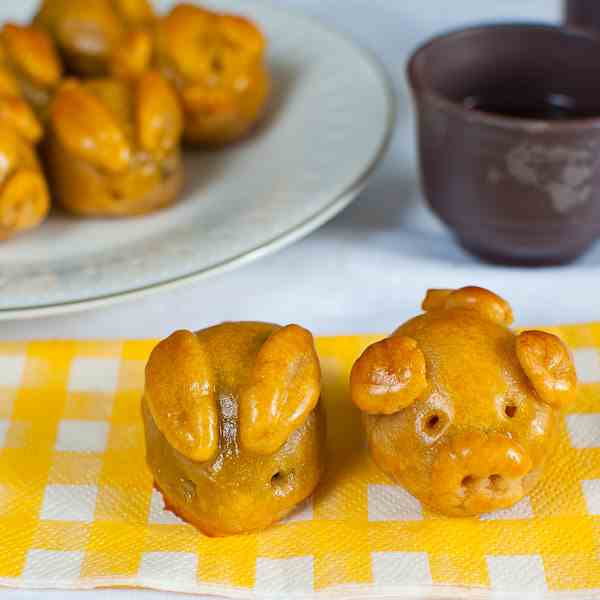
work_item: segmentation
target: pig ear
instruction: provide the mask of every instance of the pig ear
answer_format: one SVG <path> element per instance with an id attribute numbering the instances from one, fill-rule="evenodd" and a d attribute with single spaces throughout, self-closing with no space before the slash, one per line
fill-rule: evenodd
<path id="1" fill-rule="evenodd" d="M 513 321 L 513 314 L 510 305 L 498 295 L 484 288 L 469 286 L 457 290 L 433 289 L 428 291 L 421 307 L 427 312 L 455 308 L 464 308 L 476 311 L 486 318 L 499 324 L 509 326 Z"/>
<path id="2" fill-rule="evenodd" d="M 568 349 L 557 336 L 541 331 L 525 331 L 516 338 L 516 350 L 519 361 L 526 374 L 542 401 L 556 408 L 563 408 L 574 400 L 577 392 L 577 377 L 575 367 Z"/>
<path id="3" fill-rule="evenodd" d="M 413 338 L 396 335 L 369 346 L 355 364 L 351 372 L 350 381 L 352 399 L 356 406 L 366 413 L 387 415 L 395 413 L 411 405 L 425 390 L 427 386 L 425 357 Z"/>
<path id="4" fill-rule="evenodd" d="M 151 414 L 157 427 L 173 447 L 186 457 L 197 462 L 205 462 L 211 460 L 217 452 L 219 445 L 219 416 L 216 393 L 215 378 L 208 353 L 196 336 L 188 331 L 178 331 L 159 344 L 152 353 L 146 368 L 146 378 L 145 395 Z"/>
<path id="5" fill-rule="evenodd" d="M 447 289 L 429 289 L 427 292 L 422 304 L 422 309 L 427 312 L 440 309 L 444 309 L 449 296 L 457 290 Z"/>
<path id="6" fill-rule="evenodd" d="M 302 425 L 318 403 L 321 390 L 321 372 L 312 334 L 298 325 L 290 325 L 274 332 L 263 345 L 257 356 L 249 384 L 241 393 L 240 402 L 239 432 L 242 445 L 251 452 L 261 455 L 270 455 L 280 449 L 292 433 Z"/>

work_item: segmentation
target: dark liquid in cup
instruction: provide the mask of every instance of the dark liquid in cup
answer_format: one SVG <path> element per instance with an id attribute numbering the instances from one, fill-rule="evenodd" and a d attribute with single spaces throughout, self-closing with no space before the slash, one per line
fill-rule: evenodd
<path id="1" fill-rule="evenodd" d="M 513 92 L 512 94 L 492 94 L 470 95 L 463 100 L 464 106 L 470 110 L 478 111 L 515 118 L 555 121 L 579 119 L 600 116 L 600 113 L 592 113 L 579 108 L 575 99 L 569 95 L 555 93 L 547 94 L 533 94 L 528 96 Z"/>

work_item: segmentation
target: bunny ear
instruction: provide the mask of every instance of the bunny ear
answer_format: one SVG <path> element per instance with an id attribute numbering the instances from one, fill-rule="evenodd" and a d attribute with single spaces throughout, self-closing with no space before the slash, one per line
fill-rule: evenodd
<path id="1" fill-rule="evenodd" d="M 219 30 L 224 39 L 236 49 L 242 49 L 251 56 L 262 56 L 266 47 L 266 38 L 253 22 L 242 16 L 226 14 L 219 17 Z"/>
<path id="2" fill-rule="evenodd" d="M 321 372 L 312 334 L 298 325 L 290 325 L 274 332 L 263 345 L 258 354 L 249 385 L 241 393 L 239 408 L 240 412 L 239 431 L 242 445 L 251 452 L 261 455 L 273 454 L 284 444 L 292 433 L 302 425 L 319 401 L 321 388 Z"/>
<path id="3" fill-rule="evenodd" d="M 147 22 L 154 18 L 155 14 L 150 1 L 148 0 L 114 0 L 114 6 L 129 25 L 134 25 Z"/>
<path id="4" fill-rule="evenodd" d="M 18 96 L 13 96 L 8 95 L 0 97 L 0 122 L 6 125 L 12 126 L 24 138 L 30 142 L 35 144 L 41 140 L 43 133 L 43 128 L 40 122 L 27 102 Z"/>
<path id="5" fill-rule="evenodd" d="M 175 449 L 188 458 L 197 462 L 205 462 L 211 460 L 219 449 L 219 417 L 215 384 L 215 378 L 208 353 L 195 335 L 188 331 L 179 331 L 160 343 L 153 351 L 146 368 L 146 379 L 145 396 L 152 416 L 157 427 Z"/>
<path id="6" fill-rule="evenodd" d="M 120 44 L 115 48 L 110 57 L 110 73 L 115 77 L 122 79 L 130 79 L 135 80 L 144 74 L 149 67 L 152 61 L 153 47 L 153 39 L 149 32 L 145 30 L 133 30 L 124 36 Z"/>
<path id="7" fill-rule="evenodd" d="M 58 52 L 51 37 L 44 31 L 33 26 L 22 26 L 12 23 L 6 23 L 2 29 L 1 36 L 7 53 L 11 60 L 19 69 L 38 85 L 45 87 L 53 87 L 58 84 L 62 76 L 62 67 Z"/>
<path id="8" fill-rule="evenodd" d="M 517 336 L 516 347 L 517 356 L 522 367 L 537 393 L 544 402 L 556 408 L 562 408 L 574 400 L 577 392 L 577 377 L 575 367 L 568 349 L 557 336 L 541 331 L 526 331 Z"/>
<path id="9" fill-rule="evenodd" d="M 428 291 L 421 307 L 427 312 L 443 309 L 462 308 L 475 310 L 488 319 L 499 324 L 509 326 L 513 321 L 513 314 L 510 305 L 498 295 L 484 288 L 469 286 L 457 290 L 439 289 L 433 289 Z"/>
<path id="10" fill-rule="evenodd" d="M 350 379 L 352 400 L 362 411 L 372 414 L 381 414 L 388 415 L 396 413 L 412 404 L 427 387 L 425 358 L 416 341 L 412 338 L 396 335 L 370 346 L 354 364 Z"/>
<path id="11" fill-rule="evenodd" d="M 23 170 L 15 171 L 4 184 L 0 193 L 0 238 L 2 238 L 2 233 L 28 230 L 38 225 L 47 215 L 50 205 L 49 191 L 42 173 L 36 170 Z"/>
<path id="12" fill-rule="evenodd" d="M 136 121 L 139 141 L 142 148 L 155 156 L 162 158 L 171 152 L 178 146 L 183 132 L 183 116 L 179 101 L 175 91 L 169 82 L 158 71 L 148 71 L 142 75 L 137 84 L 136 95 Z"/>
<path id="13" fill-rule="evenodd" d="M 67 150 L 96 166 L 115 173 L 122 172 L 128 167 L 131 155 L 131 148 L 116 118 L 105 104 L 84 87 L 78 80 L 67 80 L 61 86 L 54 99 L 51 109 L 51 121 L 54 132 Z"/>

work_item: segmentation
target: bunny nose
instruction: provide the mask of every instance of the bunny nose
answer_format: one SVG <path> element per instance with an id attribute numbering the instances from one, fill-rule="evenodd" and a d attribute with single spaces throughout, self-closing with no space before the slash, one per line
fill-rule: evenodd
<path id="1" fill-rule="evenodd" d="M 523 479 L 531 471 L 532 463 L 529 457 L 520 444 L 507 436 L 499 433 L 487 433 L 475 431 L 458 434 L 439 450 L 432 469 L 432 505 L 447 509 L 459 516 L 491 511 L 510 506 L 523 496 Z"/>

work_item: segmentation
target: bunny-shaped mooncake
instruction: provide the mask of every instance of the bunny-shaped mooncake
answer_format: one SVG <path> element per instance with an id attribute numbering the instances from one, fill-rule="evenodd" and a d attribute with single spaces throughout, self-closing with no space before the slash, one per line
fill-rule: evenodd
<path id="1" fill-rule="evenodd" d="M 50 38 L 46 34 L 31 27 L 24 27 L 12 24 L 5 24 L 0 33 L 0 241 L 37 227 L 45 220 L 50 207 L 50 198 L 46 179 L 37 155 L 36 146 L 43 136 L 43 124 L 38 117 L 43 117 L 48 103 L 61 75 L 61 65 Z"/>
<path id="2" fill-rule="evenodd" d="M 72 213 L 85 216 L 125 216 L 147 213 L 175 203 L 183 184 L 183 167 L 180 146 L 182 127 L 182 114 L 176 94 L 170 83 L 159 72 L 147 71 L 136 81 L 129 82 L 108 78 L 82 82 L 74 79 L 64 80 L 51 104 L 49 134 L 45 146 L 47 168 L 56 200 Z"/>
<path id="3" fill-rule="evenodd" d="M 210 147 L 226 145 L 246 136 L 263 116 L 271 88 L 271 80 L 266 61 L 266 38 L 254 23 L 241 16 L 216 13 L 189 3 L 175 5 L 167 15 L 156 20 L 154 26 L 129 32 L 122 44 L 117 47 L 112 58 L 112 74 L 118 77 L 134 78 L 151 66 L 161 71 L 178 90 L 185 117 L 184 137 L 189 144 Z"/>
<path id="4" fill-rule="evenodd" d="M 281 326 L 248 322 L 222 324 L 197 333 L 178 331 L 157 346 L 150 357 L 146 370 L 146 384 L 142 407 L 145 429 L 148 464 L 169 508 L 207 534 L 221 536 L 260 530 L 282 518 L 314 491 L 324 468 L 325 422 L 320 402 L 321 374 L 312 334 L 297 325 Z"/>
<path id="5" fill-rule="evenodd" d="M 146 26 L 154 20 L 155 16 L 150 0 L 43 0 L 34 21 L 35 25 L 47 31 L 54 39 L 71 73 L 83 77 L 107 76 L 109 59 L 113 50 L 121 44 L 124 36 L 131 30 Z"/>

